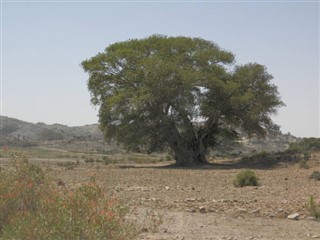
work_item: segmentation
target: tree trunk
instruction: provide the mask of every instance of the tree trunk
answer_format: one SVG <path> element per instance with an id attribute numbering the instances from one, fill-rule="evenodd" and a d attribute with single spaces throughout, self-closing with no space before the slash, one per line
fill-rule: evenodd
<path id="1" fill-rule="evenodd" d="M 179 166 L 189 167 L 192 166 L 204 164 L 208 164 L 208 162 L 206 159 L 206 149 L 203 148 L 203 144 L 196 141 L 191 144 L 192 145 L 183 144 L 183 142 L 173 141 L 171 145 L 171 149 L 174 151 L 175 155 L 176 165 Z"/>
<path id="2" fill-rule="evenodd" d="M 170 134 L 167 140 L 171 149 L 175 153 L 176 166 L 182 166 L 186 167 L 204 164 L 208 164 L 208 161 L 206 159 L 206 150 L 207 150 L 204 146 L 203 141 L 203 137 L 199 138 L 195 136 L 188 140 L 182 138 L 177 128 L 172 123 L 169 128 L 170 130 Z"/>

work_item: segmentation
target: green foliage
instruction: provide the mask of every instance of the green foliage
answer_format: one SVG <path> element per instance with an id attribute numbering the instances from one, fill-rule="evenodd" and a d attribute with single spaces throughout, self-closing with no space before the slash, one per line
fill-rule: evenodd
<path id="1" fill-rule="evenodd" d="M 99 106 L 99 121 L 106 138 L 123 143 L 128 149 L 152 152 L 169 148 L 174 152 L 176 160 L 185 160 L 183 156 L 204 155 L 207 149 L 214 146 L 222 138 L 235 139 L 238 135 L 237 130 L 241 130 L 249 135 L 255 134 L 264 135 L 266 129 L 275 127 L 270 117 L 282 104 L 276 86 L 271 83 L 272 77 L 267 71 L 265 67 L 256 63 L 251 63 L 240 66 L 235 66 L 234 56 L 231 52 L 223 50 L 213 42 L 204 40 L 200 38 L 178 37 L 168 37 L 160 35 L 154 35 L 144 39 L 136 39 L 115 43 L 107 47 L 104 52 L 82 62 L 82 67 L 89 75 L 88 86 L 93 104 Z M 194 154 L 191 150 L 199 152 Z M 204 119 L 200 124 L 199 119 Z"/>
<path id="2" fill-rule="evenodd" d="M 316 219 L 320 220 L 320 199 L 318 200 L 318 204 L 316 201 L 313 196 L 310 196 L 309 200 L 305 207 L 308 212 L 309 212 L 310 216 L 314 217 Z"/>
<path id="3" fill-rule="evenodd" d="M 0 239 L 88 239 L 134 239 L 137 233 L 135 226 L 125 219 L 128 209 L 119 200 L 108 197 L 93 177 L 90 182 L 73 191 L 59 187 L 52 183 L 47 177 L 45 172 L 38 167 L 29 163 L 25 158 L 20 158 L 15 160 L 13 165 L 14 169 L 11 171 L 0 171 Z"/>
<path id="4" fill-rule="evenodd" d="M 303 159 L 299 161 L 299 167 L 301 168 L 308 169 L 309 167 L 307 161 L 304 159 Z"/>
<path id="5" fill-rule="evenodd" d="M 294 143 L 290 143 L 289 145 L 289 149 L 290 151 L 303 154 L 305 159 L 309 159 L 311 155 L 311 152 L 320 150 L 320 138 L 316 138 L 312 137 L 313 138 L 304 138 Z"/>
<path id="6" fill-rule="evenodd" d="M 240 172 L 236 175 L 236 177 L 234 181 L 234 186 L 238 187 L 253 186 L 258 186 L 258 178 L 252 170 L 244 170 Z"/>
<path id="7" fill-rule="evenodd" d="M 320 182 L 320 172 L 318 171 L 314 171 L 309 177 L 310 179 L 319 180 Z"/>

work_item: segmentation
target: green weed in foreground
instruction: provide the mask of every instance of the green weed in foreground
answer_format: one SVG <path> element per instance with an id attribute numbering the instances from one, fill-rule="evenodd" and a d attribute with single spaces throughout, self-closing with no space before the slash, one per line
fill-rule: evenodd
<path id="1" fill-rule="evenodd" d="M 88 183 L 73 191 L 58 187 L 50 181 L 45 172 L 39 167 L 31 164 L 24 158 L 20 156 L 12 162 L 13 166 L 11 170 L 0 172 L 0 239 L 131 239 L 135 238 L 137 232 L 133 224 L 127 221 L 125 217 L 128 212 L 127 208 L 117 200 L 107 197 L 100 187 L 96 182 L 94 178 Z"/>
<path id="2" fill-rule="evenodd" d="M 318 200 L 318 204 L 316 201 L 313 196 L 310 196 L 309 200 L 305 207 L 307 211 L 308 211 L 311 216 L 318 220 L 320 220 L 320 199 Z"/>

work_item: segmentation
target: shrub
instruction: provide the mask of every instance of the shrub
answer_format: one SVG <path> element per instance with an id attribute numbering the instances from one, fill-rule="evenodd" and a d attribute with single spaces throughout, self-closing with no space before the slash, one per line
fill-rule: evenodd
<path id="1" fill-rule="evenodd" d="M 320 172 L 319 171 L 315 171 L 308 177 L 311 179 L 320 180 Z"/>
<path id="2" fill-rule="evenodd" d="M 58 187 L 46 177 L 46 173 L 40 168 L 31 164 L 24 158 L 14 162 L 14 171 L 0 171 L 0 239 L 39 239 L 39 235 L 43 239 L 135 239 L 137 232 L 134 225 L 127 221 L 125 217 L 128 212 L 128 208 L 123 205 L 119 200 L 108 197 L 102 189 L 96 182 L 93 177 L 88 183 L 73 191 L 64 188 Z"/>
<path id="3" fill-rule="evenodd" d="M 309 167 L 306 160 L 304 159 L 303 159 L 299 161 L 299 167 L 301 168 L 308 169 Z"/>
<path id="4" fill-rule="evenodd" d="M 65 162 L 59 162 L 58 161 L 57 166 L 61 167 L 65 167 L 66 170 L 72 170 L 81 163 L 77 162 L 67 161 Z"/>
<path id="5" fill-rule="evenodd" d="M 86 163 L 93 163 L 96 161 L 92 158 L 87 158 L 83 161 Z"/>
<path id="6" fill-rule="evenodd" d="M 310 215 L 316 219 L 320 219 L 320 202 L 316 203 L 316 202 L 313 196 L 310 196 L 309 200 L 305 207 L 307 211 L 308 211 Z"/>
<path id="7" fill-rule="evenodd" d="M 234 181 L 234 186 L 238 187 L 251 186 L 258 186 L 258 179 L 254 172 L 251 170 L 243 170 L 236 175 L 236 179 Z"/>
<path id="8" fill-rule="evenodd" d="M 319 150 L 320 150 L 320 138 L 303 138 L 303 139 L 297 142 L 291 143 L 289 145 L 289 150 L 296 151 L 302 153 L 309 153 L 310 151 Z"/>

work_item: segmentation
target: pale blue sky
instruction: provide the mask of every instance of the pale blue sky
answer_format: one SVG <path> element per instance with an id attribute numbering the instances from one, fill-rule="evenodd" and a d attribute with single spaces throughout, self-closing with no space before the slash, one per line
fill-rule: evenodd
<path id="1" fill-rule="evenodd" d="M 156 33 L 172 36 L 184 36 L 199 37 L 216 42 L 221 47 L 234 53 L 238 64 L 257 62 L 267 66 L 268 70 L 274 77 L 273 81 L 278 87 L 283 100 L 287 106 L 280 109 L 278 115 L 273 118 L 283 132 L 290 132 L 297 136 L 320 136 L 319 119 L 319 2 L 285 2 L 250 1 L 242 2 L 128 2 L 50 2 L 2 1 L 2 53 L 2 77 L 1 114 L 32 122 L 59 123 L 70 125 L 83 125 L 97 122 L 97 111 L 90 103 L 90 97 L 86 86 L 87 76 L 79 66 L 82 61 L 104 50 L 109 44 L 134 38 L 143 38 Z"/>

